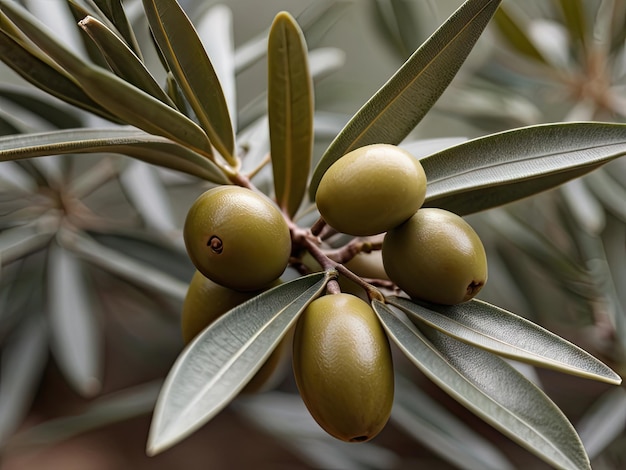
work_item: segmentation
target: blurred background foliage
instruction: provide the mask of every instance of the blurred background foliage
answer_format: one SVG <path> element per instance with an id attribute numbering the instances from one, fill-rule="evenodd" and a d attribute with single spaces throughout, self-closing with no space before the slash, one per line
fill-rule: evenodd
<path id="1" fill-rule="evenodd" d="M 187 207 L 206 186 L 193 178 L 117 155 L 98 154 L 87 157 L 69 155 L 0 163 L 0 464 L 7 468 L 201 468 L 378 468 L 546 468 L 544 464 L 442 394 L 397 354 L 398 384 L 391 424 L 371 443 L 354 446 L 331 439 L 312 422 L 298 396 L 288 370 L 276 391 L 243 397 L 201 430 L 171 450 L 152 459 L 143 456 L 150 416 L 162 379 L 182 347 L 178 315 L 193 269 L 184 251 L 180 231 Z M 480 297 L 533 320 L 591 352 L 624 376 L 626 367 L 626 161 L 622 158 L 558 189 L 469 218 L 488 249 L 490 280 Z M 453 83 L 411 138 L 469 138 L 518 126 L 557 121 L 592 120 L 623 122 L 626 115 L 626 0 L 507 0 Z M 218 4 L 189 0 L 181 2 L 197 27 L 218 73 L 236 72 L 236 81 L 224 80 L 224 90 L 236 114 L 237 141 L 251 171 L 268 153 L 265 113 L 265 33 L 275 14 L 284 8 L 296 16 L 305 33 L 310 50 L 316 97 L 316 148 L 319 154 L 359 107 L 461 2 L 457 0 L 278 1 L 256 2 L 232 0 Z M 617 469 L 626 467 L 626 394 L 623 389 L 519 365 L 519 369 L 547 392 L 577 427 L 596 469 Z M 0 134 L 112 125 L 103 119 L 67 106 L 31 86 L 0 64 Z M 75 23 L 81 11 L 62 0 L 30 0 L 21 2 L 50 26 L 70 48 L 83 56 L 99 57 Z M 139 0 L 125 0 L 125 9 L 149 68 L 164 85 L 168 80 L 154 51 Z M 269 173 L 262 171 L 254 178 L 259 187 L 269 186 Z"/>

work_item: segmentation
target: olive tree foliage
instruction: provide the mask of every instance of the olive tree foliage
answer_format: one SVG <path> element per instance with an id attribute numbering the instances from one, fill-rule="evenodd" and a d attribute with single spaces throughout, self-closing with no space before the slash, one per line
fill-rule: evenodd
<path id="1" fill-rule="evenodd" d="M 205 329 L 179 356 L 162 386 L 150 385 L 124 398 L 127 415 L 150 411 L 158 388 L 147 452 L 153 455 L 168 449 L 209 421 L 235 398 L 293 326 L 305 308 L 339 278 L 349 278 L 363 289 L 389 339 L 418 369 L 454 399 L 549 464 L 559 468 L 590 468 L 589 458 L 575 429 L 548 396 L 504 359 L 511 359 L 610 384 L 621 384 L 621 378 L 605 364 L 572 343 L 514 313 L 480 299 L 446 307 L 414 301 L 355 275 L 345 265 L 350 256 L 337 260 L 323 248 L 313 200 L 324 171 L 348 152 L 368 144 L 381 143 L 431 149 L 419 158 L 428 178 L 425 206 L 443 208 L 464 216 L 495 211 L 502 205 L 542 193 L 597 170 L 626 153 L 626 126 L 596 121 L 557 122 L 507 129 L 466 141 L 420 142 L 411 134 L 447 88 L 495 14 L 502 19 L 499 0 L 467 0 L 407 57 L 390 79 L 340 128 L 318 159 L 312 150 L 323 125 L 316 117 L 313 93 L 315 79 L 339 61 L 337 51 L 312 49 L 305 24 L 313 30 L 317 18 L 336 13 L 334 4 L 319 6 L 297 20 L 286 11 L 278 14 L 266 34 L 234 52 L 228 39 L 208 45 L 176 0 L 143 0 L 141 14 L 153 36 L 165 86 L 147 66 L 135 32 L 119 0 L 67 1 L 84 39 L 86 54 L 77 54 L 27 10 L 12 0 L 0 0 L 0 59 L 32 85 L 76 108 L 98 117 L 99 126 L 88 125 L 65 106 L 52 106 L 41 96 L 3 87 L 1 95 L 21 108 L 34 110 L 47 122 L 46 130 L 35 132 L 8 113 L 1 113 L 0 156 L 5 165 L 0 180 L 7 197 L 0 238 L 2 269 L 0 333 L 3 354 L 0 406 L 15 410 L 9 425 L 19 418 L 18 397 L 31 390 L 47 353 L 47 341 L 24 342 L 24 336 L 51 337 L 50 347 L 67 380 L 85 397 L 97 394 L 102 380 L 101 343 L 94 310 L 93 288 L 88 272 L 96 268 L 154 295 L 165 303 L 184 299 L 189 264 L 180 245 L 180 233 L 167 199 L 163 198 L 156 166 L 168 169 L 168 177 L 214 185 L 233 184 L 264 192 L 275 199 L 290 227 L 294 247 L 289 280 L 236 307 Z M 269 81 L 263 104 L 238 113 L 232 86 L 237 73 L 266 56 Z M 114 179 L 127 195 L 116 211 L 90 207 L 87 197 Z M 464 450 L 449 451 L 448 459 L 495 468 L 510 466 L 495 450 L 484 460 L 456 435 Z M 412 387 L 400 378 L 395 408 L 403 411 L 397 421 L 408 427 L 416 405 L 407 392 Z M 351 255 L 377 247 L 358 239 L 343 240 L 344 245 L 333 247 Z M 298 269 L 308 254 L 323 267 L 319 272 L 306 273 Z M 204 13 L 221 24 L 229 20 L 224 10 L 216 8 Z M 26 280 L 36 277 L 46 287 L 31 293 Z M 574 12 L 568 12 L 572 28 L 580 22 Z M 80 172 L 84 160 L 92 158 L 97 162 Z M 137 232 L 136 219 L 151 230 Z"/>

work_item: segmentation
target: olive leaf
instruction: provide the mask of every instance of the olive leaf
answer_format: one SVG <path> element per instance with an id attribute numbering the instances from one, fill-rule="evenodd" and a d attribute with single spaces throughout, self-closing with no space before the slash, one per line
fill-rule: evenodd
<path id="1" fill-rule="evenodd" d="M 48 328 L 41 312 L 33 312 L 25 318 L 18 325 L 2 343 L 2 354 L 0 364 L 0 447 L 16 430 L 29 409 L 38 389 L 38 380 L 43 372 L 48 358 Z"/>
<path id="2" fill-rule="evenodd" d="M 463 215 L 484 210 L 514 201 L 552 188 L 572 179 L 583 175 L 610 161 L 626 154 L 626 126 L 621 124 L 589 122 L 545 124 L 514 129 L 471 140 L 426 157 L 421 160 L 428 182 L 425 207 L 439 207 Z"/>
<path id="3" fill-rule="evenodd" d="M 0 231 L 0 266 L 8 264 L 31 253 L 40 250 L 48 244 L 54 235 L 56 229 L 52 226 L 43 224 L 39 227 L 34 224 L 25 224 Z"/>
<path id="4" fill-rule="evenodd" d="M 333 272 L 327 272 L 308 275 L 280 285 L 253 298 L 220 317 L 196 337 L 177 359 L 166 379 L 156 405 L 147 445 L 148 455 L 155 455 L 178 442 L 207 422 L 227 405 L 254 375 L 263 364 L 308 304 L 321 293 Z"/>
<path id="5" fill-rule="evenodd" d="M 578 470 L 591 468 L 583 446 L 573 427 L 557 406 L 538 388 L 503 360 L 493 354 L 458 341 L 424 325 L 419 329 L 396 316 L 389 306 L 375 300 L 372 305 L 389 336 L 409 359 L 427 376 L 453 398 L 474 413 L 550 464 L 558 468 Z"/>
<path id="6" fill-rule="evenodd" d="M 151 135 L 135 129 L 123 128 L 112 129 L 82 128 L 0 137 L 0 161 L 14 161 L 34 157 L 58 154 L 110 152 L 127 155 L 149 163 L 184 172 L 218 184 L 227 184 L 228 181 L 217 165 L 195 152 L 165 138 Z"/>
<path id="7" fill-rule="evenodd" d="M 591 459 L 600 454 L 610 443 L 615 441 L 623 432 L 626 419 L 626 391 L 621 387 L 616 387 L 608 390 L 599 397 L 585 413 L 577 423 L 576 428 L 585 446 L 587 452 Z"/>
<path id="8" fill-rule="evenodd" d="M 399 144 L 421 120 L 447 87 L 463 63 L 499 5 L 500 0 L 468 0 L 425 42 L 415 51 L 403 65 L 352 118 L 327 149 L 314 170 L 310 186 L 310 196 L 313 200 L 322 176 L 333 163 L 349 151 L 362 146 L 377 143 Z"/>
<path id="9" fill-rule="evenodd" d="M 84 396 L 93 396 L 100 390 L 102 382 L 102 342 L 101 333 L 96 317 L 95 304 L 92 300 L 93 294 L 85 276 L 84 269 L 81 261 L 71 253 L 59 245 L 53 244 L 48 251 L 47 295 L 49 306 L 50 329 L 52 334 L 51 345 L 54 356 L 65 377 L 77 392 Z"/>
<path id="10" fill-rule="evenodd" d="M 221 155 L 232 165 L 236 164 L 234 153 L 234 135 L 226 100 L 217 76 L 208 56 L 191 22 L 176 0 L 142 0 L 150 27 L 158 46 L 172 73 L 211 142 Z"/>
<path id="11" fill-rule="evenodd" d="M 385 298 L 388 303 L 400 309 L 413 321 L 422 322 L 456 339 L 505 357 L 579 376 L 617 385 L 621 384 L 621 378 L 606 365 L 577 346 L 533 323 L 510 312 L 480 300 L 475 299 L 461 304 L 450 306 L 428 304 L 395 296 Z"/>
<path id="12" fill-rule="evenodd" d="M 586 21 L 586 15 L 584 6 L 582 0 L 558 0 L 558 2 L 563 14 L 565 24 L 572 40 L 577 41 L 584 49 L 588 33 Z"/>
<path id="13" fill-rule="evenodd" d="M 175 109 L 175 105 L 148 70 L 143 63 L 122 39 L 121 39 L 103 23 L 91 16 L 87 16 L 77 23 L 84 30 L 101 52 L 107 63 L 116 74 L 120 77 L 168 105 Z"/>
<path id="14" fill-rule="evenodd" d="M 122 0 L 93 0 L 95 5 L 104 13 L 108 20 L 112 22 L 116 29 L 124 39 L 128 47 L 143 61 L 142 55 L 134 32 L 128 20 L 122 4 Z"/>
<path id="15" fill-rule="evenodd" d="M 212 153 L 211 144 L 203 130 L 191 120 L 179 112 L 105 69 L 87 63 L 56 39 L 50 30 L 26 10 L 14 3 L 3 0 L 0 3 L 0 10 L 35 44 L 71 75 L 72 79 L 78 84 L 89 97 L 118 118 L 151 134 L 161 135 L 193 149 L 211 159 Z"/>
<path id="16" fill-rule="evenodd" d="M 391 418 L 393 423 L 433 452 L 460 469 L 469 470 L 481 469 L 486 470 L 514 470 L 513 465 L 495 443 L 490 442 L 475 431 L 451 410 L 439 403 L 414 383 L 400 374 L 396 373 L 394 389 L 394 400 Z"/>
<path id="17" fill-rule="evenodd" d="M 524 56 L 540 63 L 547 64 L 547 60 L 542 53 L 536 46 L 531 36 L 527 32 L 527 25 L 521 13 L 514 3 L 505 3 L 499 7 L 494 16 L 494 22 L 503 38 L 508 42 L 511 47 Z"/>
<path id="18" fill-rule="evenodd" d="M 112 121 L 120 121 L 93 100 L 65 73 L 52 66 L 31 51 L 24 47 L 4 31 L 0 30 L 0 59 L 7 65 L 27 81 L 46 92 L 70 104 Z"/>
<path id="19" fill-rule="evenodd" d="M 311 162 L 313 147 L 313 106 L 312 83 L 308 65 L 306 44 L 301 30 L 291 15 L 283 11 L 277 15 L 271 27 L 268 43 L 268 110 L 272 165 L 276 197 L 279 207 L 292 218 L 296 214 L 305 193 Z"/>

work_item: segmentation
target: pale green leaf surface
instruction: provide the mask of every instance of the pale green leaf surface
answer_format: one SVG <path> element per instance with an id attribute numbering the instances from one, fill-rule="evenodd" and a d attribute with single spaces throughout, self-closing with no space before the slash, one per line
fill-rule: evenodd
<path id="1" fill-rule="evenodd" d="M 557 186 L 569 180 L 581 176 L 610 161 L 626 154 L 626 126 L 619 124 L 588 122 L 545 124 L 516 129 L 474 139 L 432 155 L 421 160 L 428 182 L 425 206 L 440 207 L 462 215 L 480 211 L 511 202 Z"/>
<path id="2" fill-rule="evenodd" d="M 447 409 L 410 381 L 396 373 L 394 392 L 394 400 L 391 418 L 392 422 L 439 456 L 460 469 L 469 470 L 481 469 L 486 470 L 513 470 L 514 466 L 494 444 L 485 439 Z"/>
<path id="3" fill-rule="evenodd" d="M 2 353 L 0 365 L 0 448 L 18 427 L 28 411 L 36 394 L 38 387 L 38 383 L 48 359 L 48 330 L 43 316 L 39 314 L 32 314 L 19 325 L 2 344 Z"/>
<path id="4" fill-rule="evenodd" d="M 272 25 L 268 42 L 268 109 L 271 153 L 275 192 L 279 207 L 292 218 L 296 214 L 305 193 L 311 162 L 313 146 L 313 104 L 312 83 L 308 65 L 306 43 L 299 27 L 291 15 L 283 11 L 277 15 Z"/>
<path id="5" fill-rule="evenodd" d="M 390 337 L 416 366 L 447 393 L 477 415 L 550 464 L 558 468 L 578 470 L 591 468 L 582 444 L 573 427 L 555 404 L 539 389 L 504 361 L 491 353 L 475 348 L 422 325 L 428 332 L 428 339 L 416 328 L 397 317 L 387 305 L 374 300 L 373 307 Z"/>
<path id="6" fill-rule="evenodd" d="M 156 80 L 142 62 L 123 40 L 119 38 L 116 34 L 103 23 L 91 16 L 87 16 L 81 20 L 78 24 L 88 35 L 99 49 L 104 57 L 107 63 L 116 74 L 120 77 L 168 105 L 174 108 L 176 107 L 169 97 L 159 85 Z"/>
<path id="7" fill-rule="evenodd" d="M 88 96 L 118 118 L 151 134 L 160 135 L 192 148 L 208 157 L 212 156 L 212 148 L 207 136 L 201 128 L 181 113 L 108 71 L 85 62 L 55 38 L 54 33 L 24 9 L 14 3 L 3 0 L 0 4 L 0 10 L 10 18 L 30 40 L 68 72 Z"/>
<path id="8" fill-rule="evenodd" d="M 202 127 L 217 150 L 230 162 L 234 163 L 234 134 L 226 101 L 219 80 L 199 37 L 187 16 L 175 0 L 143 0 L 144 7 L 152 32 L 161 51 L 178 83 L 195 113 Z"/>
<path id="9" fill-rule="evenodd" d="M 169 296 L 180 301 L 184 300 L 188 288 L 188 284 L 148 264 L 125 255 L 114 249 L 107 247 L 91 238 L 87 234 L 71 232 L 67 230 L 61 230 L 58 236 L 59 241 L 64 247 L 73 252 L 82 259 L 118 277 L 125 279 L 134 284 Z"/>
<path id="10" fill-rule="evenodd" d="M 468 0 L 431 36 L 352 118 L 327 149 L 314 171 L 310 187 L 310 196 L 313 200 L 320 179 L 328 168 L 343 155 L 354 149 L 365 145 L 377 143 L 399 144 L 421 120 L 447 87 L 471 50 L 492 16 L 500 2 L 496 0 Z"/>
<path id="11" fill-rule="evenodd" d="M 0 59 L 23 78 L 40 89 L 68 103 L 110 120 L 117 121 L 117 119 L 88 96 L 72 79 L 29 51 L 3 31 L 0 31 Z"/>
<path id="12" fill-rule="evenodd" d="M 621 384 L 621 378 L 606 365 L 583 350 L 568 341 L 533 323 L 506 310 L 477 299 L 453 306 L 449 306 L 421 303 L 404 298 L 392 296 L 386 299 L 389 303 L 400 309 L 413 321 L 422 322 L 459 340 L 505 357 L 583 377 L 613 384 Z"/>
<path id="13" fill-rule="evenodd" d="M 237 94 L 235 68 L 235 54 L 232 10 L 224 4 L 217 4 L 211 6 L 199 19 L 196 24 L 196 29 L 221 85 L 230 115 L 233 129 L 236 133 L 237 99 Z"/>
<path id="14" fill-rule="evenodd" d="M 48 300 L 52 351 L 59 367 L 70 384 L 77 392 L 86 397 L 92 396 L 99 392 L 102 384 L 102 341 L 92 289 L 86 279 L 82 262 L 71 253 L 55 244 L 49 249 L 48 257 L 47 296 Z"/>
<path id="15" fill-rule="evenodd" d="M 153 455 L 166 449 L 184 438 L 207 422 L 227 405 L 254 375 L 308 304 L 321 293 L 331 273 L 315 273 L 286 283 L 267 291 L 235 308 L 215 321 L 192 341 L 179 357 L 170 371 L 160 394 L 155 410 L 148 440 L 147 453 Z"/>
<path id="16" fill-rule="evenodd" d="M 184 172 L 220 184 L 227 184 L 228 182 L 221 170 L 214 163 L 193 151 L 162 137 L 155 136 L 133 129 L 126 128 L 102 129 L 93 128 L 91 129 L 76 129 L 0 137 L 0 161 L 12 161 L 47 155 L 77 153 L 97 153 L 104 152 L 124 154 L 152 164 Z"/>

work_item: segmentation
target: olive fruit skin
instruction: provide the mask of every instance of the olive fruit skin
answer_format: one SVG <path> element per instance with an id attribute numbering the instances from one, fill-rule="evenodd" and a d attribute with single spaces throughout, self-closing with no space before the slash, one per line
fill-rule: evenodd
<path id="1" fill-rule="evenodd" d="M 220 186 L 206 191 L 192 204 L 187 215 L 184 226 L 184 238 L 187 251 L 196 268 L 205 276 L 217 283 L 235 290 L 248 291 L 263 288 L 281 275 L 287 266 L 291 250 L 291 239 L 289 229 L 280 211 L 264 196 L 251 190 L 236 186 Z"/>
<path id="2" fill-rule="evenodd" d="M 243 292 L 230 289 L 213 282 L 196 270 L 189 285 L 183 304 L 181 319 L 181 328 L 184 344 L 188 344 L 206 327 L 226 312 L 257 295 L 262 291 Z M 272 353 L 263 365 L 242 391 L 242 393 L 254 393 L 266 390 L 272 386 L 282 374 L 280 373 L 284 368 L 292 332 L 288 334 Z"/>
<path id="3" fill-rule="evenodd" d="M 351 151 L 331 165 L 321 179 L 316 194 L 316 204 L 321 215 L 330 226 L 343 233 L 358 236 L 369 236 L 386 232 L 411 217 L 424 202 L 426 190 L 426 176 L 420 162 L 410 154 L 397 146 L 385 144 L 372 144 Z"/>
<path id="4" fill-rule="evenodd" d="M 401 289 L 413 298 L 439 304 L 452 305 L 468 301 L 476 295 L 487 281 L 487 261 L 484 247 L 479 237 L 470 225 L 459 216 L 451 212 L 436 208 L 423 208 L 403 224 L 387 232 L 383 244 L 382 252 L 385 270 L 391 279 Z"/>
<path id="5" fill-rule="evenodd" d="M 304 402 L 312 416 L 325 431 L 338 439 L 349 442 L 365 442 L 378 434 L 387 422 L 391 412 L 394 389 L 393 366 L 389 344 L 385 333 L 370 305 L 364 301 L 350 294 L 341 293 L 323 296 L 311 302 L 297 322 L 293 347 L 293 368 L 297 386 Z"/>

